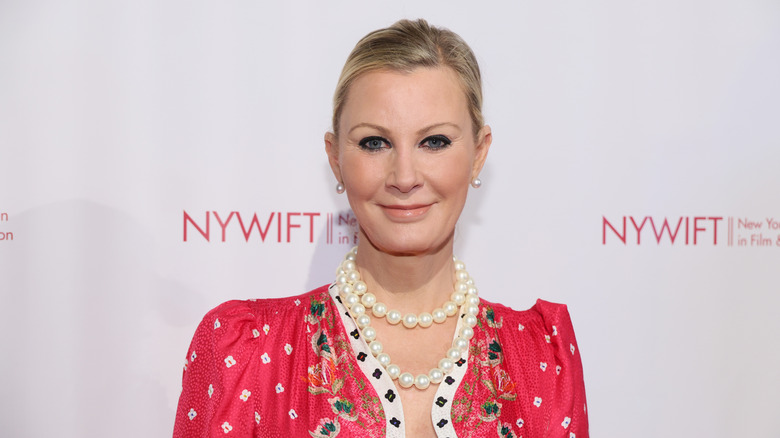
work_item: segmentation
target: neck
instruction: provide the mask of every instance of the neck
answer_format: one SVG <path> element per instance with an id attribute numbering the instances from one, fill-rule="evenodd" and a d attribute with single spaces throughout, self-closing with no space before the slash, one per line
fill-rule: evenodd
<path id="1" fill-rule="evenodd" d="M 452 239 L 437 250 L 420 254 L 406 255 L 390 254 L 373 246 L 365 237 L 361 235 L 356 261 L 361 277 L 370 291 L 391 308 L 397 309 L 404 313 L 430 312 L 433 308 L 441 306 L 443 302 L 448 300 L 453 290 L 453 282 Z"/>

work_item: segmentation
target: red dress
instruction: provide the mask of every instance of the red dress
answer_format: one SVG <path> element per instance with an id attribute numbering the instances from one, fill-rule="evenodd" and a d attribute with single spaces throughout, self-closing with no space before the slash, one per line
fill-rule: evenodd
<path id="1" fill-rule="evenodd" d="M 324 286 L 306 294 L 288 298 L 225 302 L 207 314 L 197 329 L 188 353 L 173 437 L 404 437 L 403 410 L 392 380 L 368 350 L 358 330 L 333 291 Z M 532 309 L 521 311 L 482 301 L 470 348 L 438 388 L 431 414 L 438 437 L 513 437 L 588 438 L 588 420 L 580 355 L 566 306 L 538 300 Z"/>

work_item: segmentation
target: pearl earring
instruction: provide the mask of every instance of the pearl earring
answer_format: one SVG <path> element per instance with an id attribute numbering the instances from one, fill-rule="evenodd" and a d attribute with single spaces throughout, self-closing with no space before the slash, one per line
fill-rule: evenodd
<path id="1" fill-rule="evenodd" d="M 482 181 L 477 177 L 473 179 L 471 183 L 471 186 L 476 189 L 480 188 L 482 184 Z"/>
<path id="2" fill-rule="evenodd" d="M 345 187 L 343 183 L 339 182 L 336 186 L 336 192 L 339 194 L 341 194 L 345 192 Z"/>

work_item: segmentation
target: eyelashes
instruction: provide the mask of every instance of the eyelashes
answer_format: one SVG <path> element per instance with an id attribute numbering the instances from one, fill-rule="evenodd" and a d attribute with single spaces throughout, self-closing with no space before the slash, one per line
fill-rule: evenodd
<path id="1" fill-rule="evenodd" d="M 358 143 L 361 149 L 373 152 L 386 148 L 391 148 L 392 144 L 387 139 L 380 136 L 369 136 L 362 139 Z M 432 135 L 425 138 L 420 142 L 419 147 L 435 151 L 444 149 L 450 146 L 452 142 L 449 138 L 443 135 Z"/>
<path id="2" fill-rule="evenodd" d="M 390 147 L 390 144 L 388 140 L 382 137 L 376 136 L 370 136 L 362 139 L 359 143 L 360 147 L 364 150 L 373 151 L 377 151 L 385 147 Z"/>
<path id="3" fill-rule="evenodd" d="M 421 145 L 433 150 L 438 150 L 446 148 L 452 144 L 452 141 L 444 135 L 433 135 L 424 139 Z"/>

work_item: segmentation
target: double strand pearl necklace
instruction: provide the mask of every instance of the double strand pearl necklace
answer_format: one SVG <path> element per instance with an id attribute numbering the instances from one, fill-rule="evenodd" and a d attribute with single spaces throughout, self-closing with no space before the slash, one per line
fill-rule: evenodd
<path id="1" fill-rule="evenodd" d="M 445 376 L 453 371 L 456 362 L 469 347 L 470 341 L 474 334 L 473 328 L 477 323 L 480 302 L 474 282 L 465 269 L 465 264 L 453 257 L 456 279 L 451 299 L 429 313 L 425 312 L 418 315 L 411 313 L 401 316 L 400 311 L 390 310 L 382 303 L 376 301 L 376 297 L 368 291 L 365 283 L 361 281 L 355 262 L 357 251 L 356 247 L 346 254 L 344 260 L 338 268 L 336 282 L 342 302 L 347 308 L 368 344 L 369 349 L 391 378 L 398 381 L 401 387 L 406 388 L 413 386 L 421 391 L 428 388 L 430 384 L 439 384 Z M 376 338 L 376 331 L 371 325 L 371 319 L 367 312 L 368 308 L 375 317 L 385 317 L 390 324 L 397 324 L 402 321 L 405 328 L 412 329 L 419 325 L 423 328 L 430 327 L 433 322 L 442 323 L 449 317 L 458 313 L 458 305 L 463 323 L 447 354 L 428 373 L 415 376 L 408 372 L 402 372 L 399 366 L 393 363 L 389 355 L 383 352 L 383 346 Z"/>

